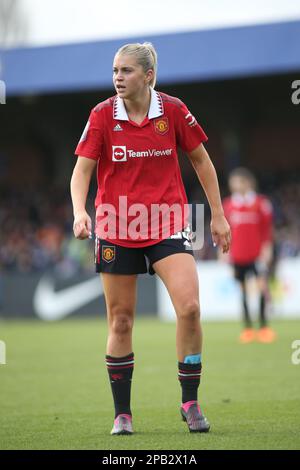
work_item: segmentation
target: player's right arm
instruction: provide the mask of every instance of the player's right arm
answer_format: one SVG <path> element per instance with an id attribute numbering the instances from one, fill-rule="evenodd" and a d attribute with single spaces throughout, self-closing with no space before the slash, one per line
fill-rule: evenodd
<path id="1" fill-rule="evenodd" d="M 73 229 L 75 237 L 82 240 L 88 238 L 92 230 L 92 224 L 91 219 L 86 210 L 86 202 L 91 178 L 97 164 L 97 161 L 93 160 L 94 159 L 79 156 L 76 164 L 74 168 L 71 180 L 71 195 L 73 207 L 74 220 Z"/>
<path id="2" fill-rule="evenodd" d="M 73 229 L 75 237 L 82 240 L 88 238 L 92 230 L 92 224 L 91 219 L 86 210 L 86 201 L 91 178 L 101 154 L 101 149 L 104 137 L 104 129 L 102 115 L 94 108 L 91 112 L 89 118 L 75 152 L 78 157 L 71 180 L 71 194 L 73 206 L 74 220 Z"/>

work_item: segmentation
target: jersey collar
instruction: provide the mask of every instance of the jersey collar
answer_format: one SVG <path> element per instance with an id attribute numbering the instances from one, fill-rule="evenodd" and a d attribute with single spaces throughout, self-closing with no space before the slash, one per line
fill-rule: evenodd
<path id="1" fill-rule="evenodd" d="M 164 114 L 164 109 L 162 99 L 159 93 L 150 86 L 151 96 L 150 105 L 148 114 L 148 118 L 151 119 L 158 118 Z M 123 99 L 118 96 L 117 95 L 114 101 L 113 112 L 113 119 L 118 120 L 129 121 L 129 119 L 124 103 Z"/>
<path id="2" fill-rule="evenodd" d="M 232 198 L 233 203 L 238 206 L 243 205 L 252 205 L 254 202 L 257 195 L 255 191 L 249 191 L 244 195 L 242 195 L 238 193 L 233 193 Z"/>

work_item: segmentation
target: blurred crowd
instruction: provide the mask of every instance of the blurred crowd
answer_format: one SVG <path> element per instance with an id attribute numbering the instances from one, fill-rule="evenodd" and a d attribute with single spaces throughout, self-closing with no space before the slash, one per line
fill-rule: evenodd
<path id="1" fill-rule="evenodd" d="M 93 251 L 88 243 L 81 243 L 73 237 L 72 226 L 72 208 L 69 193 L 56 187 L 50 190 L 41 192 L 13 192 L 7 191 L 1 194 L 0 205 L 0 270 L 8 272 L 19 272 L 23 273 L 43 271 L 54 267 L 67 276 L 82 270 L 88 270 L 92 267 Z"/>
<path id="2" fill-rule="evenodd" d="M 93 241 L 82 242 L 75 239 L 72 231 L 73 217 L 70 196 L 66 189 L 52 188 L 51 190 L 35 192 L 18 192 L 6 190 L 1 193 L 0 204 L 0 271 L 11 272 L 30 273 L 39 272 L 54 267 L 67 276 L 82 271 L 93 271 Z M 277 259 L 288 257 L 294 257 L 300 254 L 300 220 L 299 216 L 300 198 L 300 183 L 294 182 L 287 182 L 267 193 L 273 205 L 274 211 L 274 229 L 276 253 Z M 206 206 L 207 215 L 206 217 L 204 247 L 196 256 L 202 259 L 215 259 L 216 251 L 212 245 L 209 227 L 209 212 Z M 89 201 L 89 210 L 93 216 L 93 201 Z"/>

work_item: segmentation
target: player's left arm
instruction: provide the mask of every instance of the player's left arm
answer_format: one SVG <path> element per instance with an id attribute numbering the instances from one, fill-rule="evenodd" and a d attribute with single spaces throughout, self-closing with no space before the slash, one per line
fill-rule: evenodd
<path id="1" fill-rule="evenodd" d="M 213 242 L 221 248 L 224 254 L 229 251 L 231 240 L 231 233 L 229 225 L 224 214 L 216 171 L 212 162 L 202 142 L 197 148 L 187 153 L 189 159 L 193 167 L 204 190 L 210 206 L 211 212 L 211 230 Z"/>

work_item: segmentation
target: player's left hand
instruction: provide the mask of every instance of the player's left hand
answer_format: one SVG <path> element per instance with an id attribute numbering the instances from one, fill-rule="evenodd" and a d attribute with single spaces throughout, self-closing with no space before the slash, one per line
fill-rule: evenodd
<path id="1" fill-rule="evenodd" d="M 262 246 L 261 251 L 259 257 L 259 261 L 267 266 L 270 266 L 272 261 L 273 253 L 273 247 L 271 242 L 265 242 Z"/>
<path id="2" fill-rule="evenodd" d="M 211 230 L 214 246 L 219 246 L 222 250 L 223 253 L 227 253 L 229 251 L 231 240 L 231 232 L 230 227 L 224 215 L 213 215 L 211 221 Z"/>

